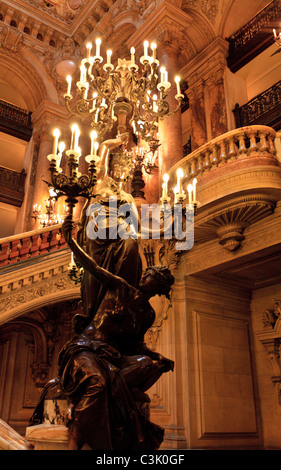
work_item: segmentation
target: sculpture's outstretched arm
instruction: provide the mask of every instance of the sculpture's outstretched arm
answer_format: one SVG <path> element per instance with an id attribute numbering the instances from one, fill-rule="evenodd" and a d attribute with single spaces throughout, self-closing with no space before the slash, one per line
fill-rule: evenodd
<path id="1" fill-rule="evenodd" d="M 108 173 L 108 160 L 110 151 L 115 148 L 118 147 L 124 143 L 128 143 L 129 134 L 127 133 L 126 133 L 118 135 L 115 139 L 109 139 L 103 142 L 100 147 L 99 156 L 100 157 L 99 168 L 98 178 L 100 179 L 105 177 Z"/>
<path id="2" fill-rule="evenodd" d="M 105 269 L 99 266 L 94 259 L 87 255 L 85 252 L 72 237 L 72 231 L 74 227 L 73 221 L 67 218 L 62 225 L 62 230 L 66 241 L 68 245 L 72 251 L 75 258 L 80 265 L 98 279 L 102 283 L 110 283 L 112 286 L 117 287 L 121 284 L 127 284 L 125 280 L 111 273 Z"/>

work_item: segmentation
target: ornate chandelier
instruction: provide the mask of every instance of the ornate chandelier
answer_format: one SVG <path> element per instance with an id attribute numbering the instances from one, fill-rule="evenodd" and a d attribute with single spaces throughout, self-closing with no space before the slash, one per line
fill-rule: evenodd
<path id="1" fill-rule="evenodd" d="M 103 58 L 100 51 L 101 41 L 98 37 L 95 43 L 95 55 L 92 56 L 92 43 L 87 44 L 87 57 L 81 61 L 80 72 L 80 80 L 76 83 L 77 91 L 75 98 L 71 95 L 72 85 L 72 78 L 69 74 L 66 79 L 68 84 L 66 94 L 64 95 L 66 106 L 71 114 L 83 118 L 90 117 L 92 127 L 97 133 L 100 142 L 106 131 L 111 129 L 117 119 L 124 122 L 124 116 L 130 116 L 129 122 L 134 134 L 148 142 L 154 139 L 158 126 L 158 120 L 178 111 L 184 98 L 180 88 L 180 77 L 174 77 L 177 86 L 175 107 L 172 111 L 166 98 L 171 85 L 168 79 L 168 72 L 165 67 L 160 67 L 159 62 L 156 56 L 157 47 L 154 42 L 149 46 L 148 40 L 144 42 L 144 52 L 140 59 L 140 65 L 136 64 L 134 47 L 131 48 L 131 60 L 119 59 L 116 67 L 111 63 L 112 51 L 108 50 L 106 54 L 106 61 L 103 66 Z M 149 55 L 149 48 L 152 53 Z"/>
<path id="2" fill-rule="evenodd" d="M 64 95 L 66 106 L 70 113 L 79 118 L 90 118 L 92 129 L 90 134 L 91 142 L 91 152 L 84 158 L 88 164 L 88 173 L 82 175 L 79 171 L 79 160 L 82 154 L 79 144 L 80 131 L 77 124 L 73 124 L 70 145 L 66 151 L 64 142 L 59 143 L 60 133 L 59 129 L 55 129 L 53 133 L 54 138 L 53 151 L 47 157 L 50 162 L 51 181 L 48 185 L 53 187 L 58 196 L 66 196 L 66 202 L 71 216 L 79 195 L 89 199 L 96 182 L 96 166 L 99 160 L 97 150 L 106 132 L 110 131 L 117 120 L 117 125 L 126 127 L 126 120 L 129 115 L 129 123 L 138 139 L 142 139 L 148 142 L 150 155 L 155 155 L 159 143 L 157 135 L 158 131 L 158 120 L 175 113 L 179 110 L 184 97 L 180 89 L 180 77 L 175 78 L 176 85 L 175 108 L 171 110 L 167 97 L 171 84 L 168 80 L 168 71 L 163 67 L 159 68 L 159 62 L 156 56 L 157 47 L 154 43 L 150 45 L 151 55 L 149 53 L 149 43 L 144 41 L 144 53 L 140 60 L 140 65 L 136 65 L 135 54 L 135 49 L 131 47 L 131 60 L 119 59 L 116 68 L 111 61 L 112 51 L 108 50 L 106 54 L 106 63 L 102 66 L 103 58 L 100 53 L 101 39 L 96 39 L 95 55 L 91 56 L 92 44 L 87 44 L 87 57 L 81 61 L 80 72 L 80 80 L 76 83 L 77 93 L 74 98 L 71 93 L 72 85 L 72 77 L 67 75 L 67 91 Z M 64 151 L 69 169 L 68 175 L 62 172 L 61 162 Z M 155 161 L 150 166 L 146 165 L 148 173 L 156 166 Z"/>

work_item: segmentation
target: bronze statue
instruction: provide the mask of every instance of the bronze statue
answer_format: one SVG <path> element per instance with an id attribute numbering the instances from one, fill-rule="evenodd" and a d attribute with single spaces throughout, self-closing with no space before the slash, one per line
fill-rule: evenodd
<path id="1" fill-rule="evenodd" d="M 169 295 L 174 279 L 168 268 L 162 266 L 147 268 L 139 283 L 139 287 L 135 288 L 122 278 L 99 266 L 94 259 L 87 255 L 72 237 L 73 222 L 67 219 L 63 225 L 63 232 L 67 242 L 79 264 L 96 278 L 102 285 L 106 286 L 106 292 L 90 324 L 80 333 L 76 335 L 64 346 L 59 358 L 59 373 L 61 389 L 71 402 L 72 414 L 69 424 L 70 433 L 69 450 L 80 450 L 85 443 L 93 450 L 156 450 L 163 440 L 163 429 L 151 423 L 144 412 L 145 404 L 150 400 L 145 392 L 156 382 L 163 373 L 173 370 L 174 362 L 147 348 L 144 342 L 144 336 L 155 320 L 155 313 L 149 302 L 150 298 L 156 295 Z"/>
<path id="2" fill-rule="evenodd" d="M 92 239 L 87 236 L 86 229 L 92 218 L 88 213 L 89 208 L 96 203 L 105 209 L 105 220 L 108 221 L 110 216 L 110 198 L 115 197 L 117 210 L 123 205 L 130 204 L 135 216 L 137 234 L 138 212 L 132 195 L 124 191 L 123 185 L 130 167 L 125 155 L 121 152 L 115 156 L 110 153 L 117 148 L 127 144 L 129 134 L 125 133 L 114 138 L 104 141 L 101 146 L 99 154 L 100 158 L 97 180 L 92 198 L 87 201 L 82 211 L 78 225 L 77 240 L 79 244 L 89 256 L 95 260 L 99 265 L 130 282 L 134 287 L 138 286 L 142 271 L 142 265 L 138 249 L 138 242 L 136 237 L 125 238 L 119 236 L 120 229 L 123 224 L 126 231 L 124 217 L 118 217 L 115 224 L 116 236 L 110 236 Z M 104 286 L 90 272 L 84 271 L 81 292 L 85 317 L 78 315 L 74 318 L 74 326 L 76 331 L 83 329 L 91 320 L 95 314 L 106 291 Z"/>

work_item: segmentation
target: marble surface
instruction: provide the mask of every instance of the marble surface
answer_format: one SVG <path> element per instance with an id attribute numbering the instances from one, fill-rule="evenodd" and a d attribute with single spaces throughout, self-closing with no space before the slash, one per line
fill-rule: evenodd
<path id="1" fill-rule="evenodd" d="M 49 424 L 44 423 L 39 425 L 31 426 L 26 428 L 26 438 L 32 442 L 34 446 L 34 450 L 67 450 L 68 446 L 68 429 L 65 425 L 61 425 Z"/>
<path id="2" fill-rule="evenodd" d="M 33 446 L 28 440 L 24 438 L 19 434 L 5 422 L 0 419 L 0 450 L 32 450 Z"/>

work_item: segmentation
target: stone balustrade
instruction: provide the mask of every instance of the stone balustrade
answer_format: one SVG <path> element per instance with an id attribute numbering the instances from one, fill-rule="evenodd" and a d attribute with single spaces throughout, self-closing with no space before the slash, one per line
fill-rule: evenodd
<path id="1" fill-rule="evenodd" d="M 235 129 L 219 136 L 203 145 L 175 164 L 168 172 L 170 180 L 168 185 L 172 188 L 176 185 L 177 169 L 182 168 L 184 175 L 184 183 L 190 182 L 194 177 L 199 178 L 204 174 L 224 165 L 237 160 L 259 156 L 265 156 L 271 160 L 273 158 L 272 164 L 279 165 L 276 155 L 276 150 L 274 142 L 276 131 L 270 127 L 259 125 L 254 125 Z"/>
<path id="2" fill-rule="evenodd" d="M 66 247 L 67 245 L 61 230 L 61 224 L 37 230 L 0 239 L 0 267 L 12 264 L 17 262 L 22 261 L 57 250 L 59 250 Z"/>

